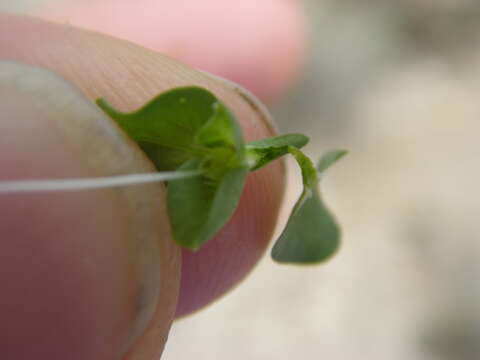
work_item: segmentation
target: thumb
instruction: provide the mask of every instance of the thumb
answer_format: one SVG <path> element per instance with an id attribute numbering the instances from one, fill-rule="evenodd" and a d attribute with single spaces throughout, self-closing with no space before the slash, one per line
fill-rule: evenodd
<path id="1" fill-rule="evenodd" d="M 43 359 L 120 359 L 145 330 L 158 304 L 162 312 L 156 315 L 157 354 L 162 347 L 174 312 L 179 283 L 179 251 L 169 240 L 168 227 L 162 200 L 163 192 L 159 186 L 150 185 L 114 189 L 55 194 L 3 194 L 0 203 L 0 281 L 3 285 L 0 307 L 1 328 L 0 333 L 0 352 L 4 360 Z M 1 179 L 85 177 L 152 171 L 150 164 L 81 94 L 60 78 L 47 71 L 13 63 L 0 62 L 0 153 Z M 131 359 L 145 359 L 137 356 Z"/>

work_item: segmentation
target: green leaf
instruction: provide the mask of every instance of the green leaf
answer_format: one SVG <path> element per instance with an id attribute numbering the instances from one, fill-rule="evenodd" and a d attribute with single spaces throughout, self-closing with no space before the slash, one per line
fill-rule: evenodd
<path id="1" fill-rule="evenodd" d="M 232 113 L 209 92 L 201 88 L 190 87 L 175 89 L 160 95 L 138 110 L 127 114 L 118 112 L 102 99 L 97 100 L 98 105 L 111 117 L 115 120 L 132 139 L 136 141 L 159 170 L 190 170 L 199 171 L 202 175 L 169 182 L 167 190 L 167 201 L 173 236 L 177 243 L 191 249 L 198 249 L 200 245 L 214 236 L 230 218 L 237 207 L 249 169 L 245 161 L 245 147 L 241 131 Z"/>
<path id="2" fill-rule="evenodd" d="M 208 153 L 204 156 L 202 165 L 205 176 L 214 180 L 218 180 L 229 170 L 236 167 L 245 167 L 245 152 L 243 136 L 233 114 L 221 103 L 214 104 L 214 113 L 208 122 L 199 130 L 195 140 L 198 145 L 208 149 Z"/>
<path id="3" fill-rule="evenodd" d="M 292 146 L 297 148 L 301 148 L 307 144 L 310 138 L 300 134 L 287 134 L 285 135 L 279 136 L 252 142 L 246 145 L 247 155 L 247 161 L 252 171 L 260 168 L 272 161 L 280 157 L 289 153 L 288 147 Z"/>
<path id="4" fill-rule="evenodd" d="M 169 183 L 167 197 L 168 210 L 174 239 L 182 246 L 195 250 L 211 238 L 226 224 L 233 214 L 238 204 L 248 172 L 248 167 L 231 168 L 218 182 L 213 183 L 208 179 L 202 176 L 183 179 Z M 200 163 L 194 160 L 186 163 L 180 170 L 192 170 L 197 169 Z"/>
<path id="5" fill-rule="evenodd" d="M 326 260 L 334 254 L 339 246 L 339 238 L 340 234 L 339 229 L 332 216 L 321 200 L 317 191 L 312 192 L 304 191 L 295 206 L 291 214 L 286 227 L 282 234 L 273 247 L 271 255 L 274 260 L 281 263 L 301 263 L 299 264 L 317 263 Z"/>
<path id="6" fill-rule="evenodd" d="M 317 164 L 317 172 L 322 173 L 326 170 L 337 161 L 348 153 L 348 151 L 344 150 L 338 150 L 334 149 L 336 150 L 331 150 L 325 153 L 321 158 Z"/>
<path id="7" fill-rule="evenodd" d="M 195 139 L 196 143 L 211 147 L 222 147 L 229 148 L 236 153 L 243 154 L 244 141 L 240 130 L 237 123 L 234 119 L 233 114 L 229 111 L 225 105 L 217 102 L 213 105 L 214 113 L 210 119 L 198 132 Z"/>
<path id="8" fill-rule="evenodd" d="M 309 158 L 304 155 L 301 151 L 293 147 L 289 147 L 288 150 L 295 158 L 301 168 L 304 188 L 300 197 L 293 209 L 285 229 L 273 247 L 271 255 L 274 260 L 281 263 L 295 263 L 300 264 L 317 263 L 325 260 L 333 255 L 337 250 L 339 246 L 340 230 L 333 217 L 325 206 L 321 198 L 317 188 L 318 180 L 317 172 Z"/>
<path id="9" fill-rule="evenodd" d="M 244 185 L 249 170 L 244 161 L 244 143 L 241 132 L 231 112 L 221 102 L 214 105 L 214 113 L 209 121 L 199 131 L 195 139 L 197 143 L 207 147 L 210 151 L 208 156 L 198 161 L 188 162 L 178 170 L 202 168 L 204 176 L 179 180 L 171 183 L 168 188 L 168 206 L 174 238 L 180 245 L 195 250 L 211 238 L 226 224 L 233 214 L 238 204 Z"/>
<path id="10" fill-rule="evenodd" d="M 309 138 L 306 136 L 301 134 L 297 134 L 293 133 L 294 134 L 287 134 L 269 138 L 265 139 L 258 140 L 247 144 L 247 147 L 255 150 L 266 149 L 276 147 L 293 146 L 297 148 L 301 148 L 309 142 Z"/>
<path id="11" fill-rule="evenodd" d="M 217 100 L 214 95 L 204 89 L 196 87 L 184 87 L 165 92 L 154 98 L 140 109 L 130 113 L 122 113 L 116 110 L 103 99 L 98 99 L 97 103 L 132 139 L 136 141 L 156 165 L 159 170 L 173 170 L 177 168 L 187 160 L 204 155 L 204 149 L 196 144 L 195 139 L 198 132 L 208 121 L 212 117 Z"/>
<path id="12" fill-rule="evenodd" d="M 167 147 L 164 147 L 157 144 L 141 142 L 138 142 L 138 144 L 143 151 L 147 156 L 154 164 L 157 169 L 161 171 L 168 170 L 169 171 L 177 169 L 180 165 L 193 158 L 193 156 L 187 152 L 181 151 Z"/>

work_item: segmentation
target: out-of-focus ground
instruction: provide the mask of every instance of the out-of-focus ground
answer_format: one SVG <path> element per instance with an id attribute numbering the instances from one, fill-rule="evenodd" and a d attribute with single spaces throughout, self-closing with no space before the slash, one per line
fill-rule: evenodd
<path id="1" fill-rule="evenodd" d="M 476 0 L 309 0 L 306 12 L 311 22 L 308 64 L 294 88 L 273 109 L 282 130 L 307 133 L 313 139 L 306 152 L 315 157 L 330 147 L 348 148 L 351 153 L 333 168 L 323 182 L 323 195 L 343 226 L 343 248 L 333 260 L 321 266 L 300 268 L 276 265 L 267 257 L 241 286 L 212 307 L 175 324 L 164 356 L 166 360 L 192 359 L 265 360 L 318 359 L 341 360 L 480 360 L 480 216 L 480 2 Z M 0 9 L 28 10 L 28 1 L 1 0 Z"/>

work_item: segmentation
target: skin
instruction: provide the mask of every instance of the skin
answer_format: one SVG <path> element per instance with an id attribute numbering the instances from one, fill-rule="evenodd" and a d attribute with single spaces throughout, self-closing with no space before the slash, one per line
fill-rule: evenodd
<path id="1" fill-rule="evenodd" d="M 34 10 L 39 15 L 56 21 L 65 22 L 125 39 L 170 56 L 184 63 L 234 81 L 256 94 L 262 101 L 271 102 L 282 96 L 297 77 L 304 61 L 306 31 L 302 2 L 294 0 L 245 0 L 239 1 L 209 0 L 197 1 L 185 0 L 169 1 L 147 0 L 97 0 L 93 1 L 54 1 Z"/>
<path id="2" fill-rule="evenodd" d="M 1 280 L 3 284 L 12 284 L 7 296 L 1 298 L 0 317 L 19 326 L 15 346 L 5 337 L 0 342 L 2 358 L 8 348 L 12 359 L 48 358 L 70 359 L 117 359 L 120 354 L 126 359 L 155 359 L 161 353 L 174 312 L 180 286 L 177 314 L 186 314 L 207 304 L 230 289 L 246 275 L 264 252 L 273 231 L 284 188 L 285 173 L 281 163 L 276 162 L 250 176 L 238 210 L 223 232 L 197 254 L 184 253 L 180 280 L 177 248 L 173 245 L 168 233 L 161 186 L 153 186 L 154 195 L 142 191 L 129 196 L 109 190 L 48 196 L 32 195 L 6 197 L 0 204 L 0 236 L 11 240 L 2 244 Z M 125 111 L 137 108 L 159 92 L 181 85 L 198 85 L 210 89 L 236 113 L 248 141 L 269 136 L 273 131 L 266 115 L 252 98 L 237 87 L 189 68 L 166 57 L 127 42 L 66 26 L 18 16 L 0 15 L 0 58 L 48 69 L 75 85 L 72 97 L 94 99 L 102 95 L 114 106 Z M 58 127 L 58 110 L 42 115 L 32 103 L 40 96 L 38 90 L 25 95 L 15 81 L 3 84 L 2 112 L 5 116 L 0 133 L 2 178 L 73 177 L 98 175 L 121 170 L 147 168 L 152 165 L 139 155 L 125 168 L 111 168 L 112 140 L 107 141 L 105 162 L 92 162 L 92 148 L 71 143 L 88 144 L 89 133 L 74 137 L 69 127 L 62 127 L 65 140 L 57 141 L 53 124 Z M 137 231 L 150 225 L 157 248 L 157 259 L 132 250 L 138 242 Z M 139 311 L 139 299 L 146 301 L 157 295 L 150 317 Z M 61 118 L 70 120 L 83 114 L 84 110 L 73 110 L 66 101 Z M 135 218 L 135 201 L 142 203 L 142 199 L 150 199 L 143 216 Z M 77 254 L 92 255 L 93 267 L 86 271 Z M 124 138 L 117 147 L 117 157 L 123 154 L 121 149 L 136 149 Z M 160 278 L 156 285 L 147 276 L 157 265 Z M 22 273 L 24 282 L 16 286 L 12 279 L 11 273 Z M 34 221 L 35 226 L 25 226 L 26 210 Z M 68 91 L 58 91 L 58 101 L 64 99 Z M 141 222 L 145 217 L 156 221 Z M 23 338 L 26 328 L 29 337 Z M 46 240 L 48 248 L 41 246 Z"/>

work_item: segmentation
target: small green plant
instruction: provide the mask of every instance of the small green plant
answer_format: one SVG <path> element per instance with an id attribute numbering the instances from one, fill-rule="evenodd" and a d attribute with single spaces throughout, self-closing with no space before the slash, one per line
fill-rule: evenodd
<path id="1" fill-rule="evenodd" d="M 138 110 L 130 113 L 119 112 L 102 99 L 97 100 L 98 106 L 126 132 L 140 147 L 160 171 L 153 174 L 138 174 L 91 179 L 71 179 L 16 181 L 0 182 L 0 192 L 51 191 L 64 191 L 128 185 L 156 181 L 167 181 L 167 205 L 174 240 L 180 245 L 191 250 L 197 250 L 220 230 L 232 216 L 240 199 L 248 173 L 261 168 L 277 158 L 290 154 L 295 158 L 301 170 L 303 181 L 303 192 L 295 205 L 285 228 L 272 249 L 272 257 L 276 262 L 304 264 L 321 262 L 335 253 L 339 245 L 340 231 L 334 219 L 322 201 L 318 189 L 319 175 L 346 153 L 342 150 L 331 150 L 321 158 L 316 169 L 311 160 L 300 150 L 310 140 L 302 134 L 288 134 L 245 144 L 242 133 L 234 116 L 212 93 L 200 87 L 185 87 L 174 89 L 159 95 Z"/>
<path id="2" fill-rule="evenodd" d="M 159 95 L 139 110 L 129 113 L 121 113 L 114 109 L 104 99 L 98 99 L 97 103 L 130 137 L 136 141 L 160 171 L 191 171 L 197 175 L 169 182 L 167 193 L 168 209 L 174 240 L 183 247 L 195 250 L 215 235 L 228 221 L 237 207 L 248 173 L 261 168 L 273 160 L 287 154 L 293 155 L 301 169 L 304 189 L 292 212 L 285 229 L 273 247 L 272 256 L 275 261 L 287 263 L 315 263 L 326 259 L 337 250 L 339 242 L 339 227 L 321 200 L 318 189 L 318 172 L 322 173 L 347 152 L 340 150 L 329 151 L 320 161 L 316 169 L 309 158 L 299 150 L 310 141 L 306 136 L 298 134 L 288 134 L 245 144 L 241 131 L 233 114 L 211 92 L 195 86 L 175 89 Z"/>

